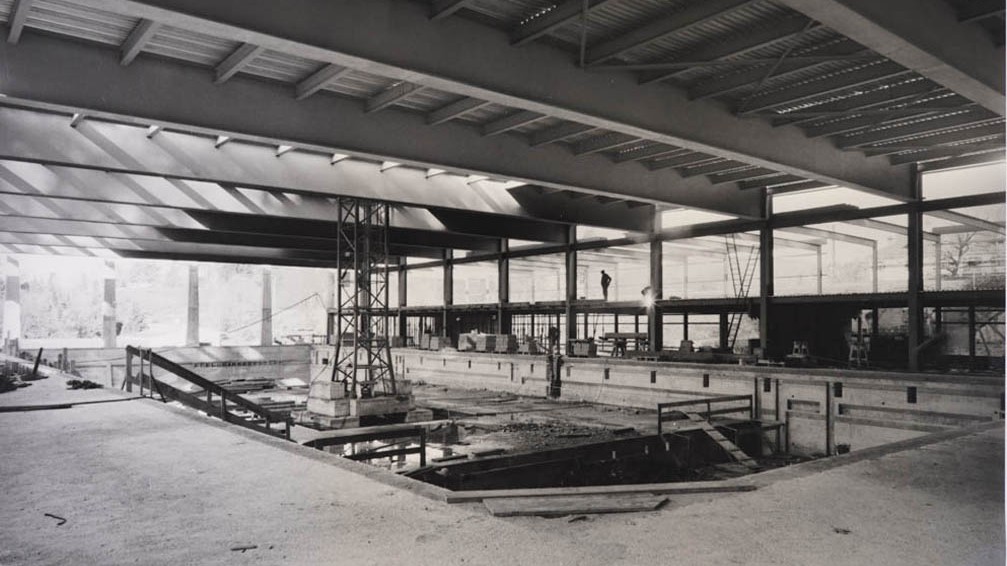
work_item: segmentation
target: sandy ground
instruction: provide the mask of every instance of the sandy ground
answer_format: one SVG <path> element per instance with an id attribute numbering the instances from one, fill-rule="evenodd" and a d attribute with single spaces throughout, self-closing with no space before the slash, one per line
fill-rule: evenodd
<path id="1" fill-rule="evenodd" d="M 652 513 L 598 516 L 583 520 L 529 518 L 497 520 L 477 504 L 450 506 L 434 499 L 438 490 L 373 468 L 276 440 L 149 400 L 86 404 L 63 410 L 0 413 L 0 564 L 638 564 L 1004 564 L 1003 427 L 998 427 L 822 471 L 802 473 L 799 466 L 768 472 L 758 491 L 714 496 L 672 497 L 669 506 Z M 47 403 L 49 394 L 64 396 L 54 379 L 47 386 L 26 388 L 14 404 Z M 62 525 L 46 513 L 67 519 Z"/>

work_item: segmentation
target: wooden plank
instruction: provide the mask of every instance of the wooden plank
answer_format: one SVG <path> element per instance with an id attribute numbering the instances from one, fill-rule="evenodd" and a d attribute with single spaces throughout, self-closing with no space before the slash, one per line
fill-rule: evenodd
<path id="1" fill-rule="evenodd" d="M 650 495 L 631 494 L 629 495 L 600 495 L 568 497 L 501 498 L 485 500 L 484 504 L 492 515 L 501 517 L 522 516 L 557 516 L 574 514 L 621 513 L 627 512 L 654 511 L 667 501 L 667 497 Z"/>
<path id="2" fill-rule="evenodd" d="M 677 495 L 727 493 L 752 491 L 756 489 L 755 485 L 729 483 L 718 481 L 708 481 L 704 482 L 688 482 L 574 487 L 460 491 L 447 494 L 446 503 L 466 503 L 501 498 L 538 497 L 562 497 L 569 496 L 631 494 L 656 494 Z"/>

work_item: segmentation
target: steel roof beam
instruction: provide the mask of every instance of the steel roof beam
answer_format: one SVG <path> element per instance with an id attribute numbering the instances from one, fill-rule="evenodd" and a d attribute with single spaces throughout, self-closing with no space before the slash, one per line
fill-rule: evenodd
<path id="1" fill-rule="evenodd" d="M 1001 139 L 999 142 L 983 142 L 971 144 L 947 147 L 938 147 L 912 153 L 892 155 L 888 159 L 894 163 L 900 164 L 920 162 L 936 159 L 953 158 L 969 153 L 987 155 L 991 161 L 996 161 L 998 157 L 1003 160 L 1004 143 Z"/>
<path id="2" fill-rule="evenodd" d="M 35 0 L 14 0 L 9 13 L 7 22 L 8 32 L 7 43 L 16 44 L 19 40 L 32 5 Z"/>
<path id="3" fill-rule="evenodd" d="M 247 43 L 243 43 L 233 52 L 216 66 L 214 70 L 215 77 L 214 82 L 218 84 L 224 83 L 236 74 L 265 50 L 263 47 Z"/>
<path id="4" fill-rule="evenodd" d="M 838 32 L 903 66 L 974 101 L 1000 115 L 1005 114 L 1005 72 L 1002 55 L 977 28 L 961 25 L 951 4 L 942 0 L 888 0 L 881 2 L 874 0 L 781 0 L 783 4 L 802 12 Z"/>
<path id="5" fill-rule="evenodd" d="M 256 189 L 228 187 L 206 182 L 193 183 L 180 180 L 11 161 L 0 161 L 0 194 L 4 194 L 9 209 L 17 199 L 30 198 L 49 203 L 65 203 L 54 212 L 61 216 L 65 210 L 96 205 L 118 205 L 143 207 L 143 212 L 163 218 L 177 211 L 196 213 L 209 212 L 243 215 L 251 226 L 262 218 L 271 218 L 273 223 L 291 220 L 308 223 L 331 220 L 334 203 L 330 197 L 303 195 L 293 201 L 288 193 Z M 413 207 L 393 206 L 390 220 L 391 228 L 463 234 L 475 239 L 508 237 L 556 242 L 565 241 L 566 225 L 525 218 L 498 217 L 493 215 L 441 209 L 427 210 Z M 321 233 L 332 232 L 332 227 L 326 227 Z"/>
<path id="6" fill-rule="evenodd" d="M 147 139 L 147 127 L 88 119 L 76 129 L 68 129 L 65 115 L 0 106 L 0 157 L 58 165 L 92 168 L 113 172 L 146 174 L 186 180 L 215 182 L 272 191 L 379 199 L 396 204 L 466 211 L 535 220 L 552 220 L 560 214 L 554 209 L 542 208 L 542 216 L 532 215 L 512 194 L 518 189 L 504 190 L 499 182 L 485 181 L 468 185 L 465 178 L 454 174 L 428 176 L 426 170 L 401 167 L 379 174 L 379 164 L 352 159 L 331 162 L 331 154 L 304 151 L 292 152 L 280 160 L 274 159 L 272 148 L 236 140 L 214 150 L 214 137 L 166 129 L 152 139 Z M 567 211 L 559 221 L 604 226 L 619 229 L 633 229 L 638 219 L 609 214 L 580 216 Z M 517 138 L 512 144 L 526 150 L 524 142 Z M 418 131 L 430 131 L 419 118 Z M 522 198 L 534 204 L 535 192 Z M 567 151 L 556 146 L 557 152 L 571 159 Z M 361 114 L 358 106 L 354 105 L 357 117 Z"/>
<path id="7" fill-rule="evenodd" d="M 907 124 L 891 126 L 881 129 L 843 137 L 838 140 L 837 146 L 844 149 L 860 147 L 868 145 L 891 141 L 911 136 L 916 136 L 932 132 L 985 123 L 999 118 L 996 114 L 985 109 L 980 108 L 972 111 L 961 112 L 948 116 L 911 122 Z"/>
<path id="8" fill-rule="evenodd" d="M 463 98 L 431 112 L 427 116 L 427 123 L 430 125 L 438 125 L 462 116 L 467 113 L 483 107 L 489 104 L 489 102 L 473 98 Z"/>
<path id="9" fill-rule="evenodd" d="M 443 19 L 452 15 L 471 4 L 474 0 L 431 0 L 430 13 L 430 19 L 435 21 Z"/>
<path id="10" fill-rule="evenodd" d="M 808 31 L 808 20 L 804 17 L 791 17 L 782 20 L 771 26 L 765 26 L 759 29 L 737 35 L 725 41 L 703 44 L 685 53 L 678 54 L 679 60 L 702 61 L 714 61 L 731 58 L 747 54 L 775 44 L 788 41 Z M 642 84 L 647 84 L 666 80 L 682 72 L 682 68 L 668 71 L 663 71 L 641 74 L 639 80 Z"/>
<path id="11" fill-rule="evenodd" d="M 745 100 L 743 106 L 738 109 L 739 114 L 748 115 L 779 107 L 785 107 L 831 94 L 854 89 L 858 87 L 881 81 L 908 75 L 912 72 L 893 63 L 886 62 L 834 75 L 823 79 L 811 81 L 794 87 L 782 89 L 776 92 L 759 95 Z"/>
<path id="12" fill-rule="evenodd" d="M 580 17 L 583 11 L 584 0 L 567 0 L 558 4 L 548 11 L 538 15 L 517 26 L 510 34 L 511 43 L 516 46 L 520 46 L 539 38 L 560 27 Z M 620 0 L 588 0 L 588 13 L 593 10 L 609 3 L 613 3 Z"/>
<path id="13" fill-rule="evenodd" d="M 670 35 L 683 32 L 716 18 L 726 12 L 753 4 L 757 0 L 708 0 L 703 2 L 688 5 L 684 8 L 665 17 L 651 21 L 643 26 L 588 49 L 586 59 L 588 65 L 594 65 L 622 55 L 634 49 L 647 45 Z"/>
<path id="14" fill-rule="evenodd" d="M 862 246 L 873 247 L 877 245 L 877 241 L 872 239 L 850 235 L 838 232 L 816 228 L 804 227 L 790 227 L 788 228 L 781 228 L 780 231 L 793 233 L 811 237 L 829 239 Z"/>
<path id="15" fill-rule="evenodd" d="M 551 143 L 559 142 L 574 136 L 591 132 L 597 130 L 597 127 L 577 123 L 567 122 L 532 134 L 529 142 L 532 147 L 539 147 Z"/>
<path id="16" fill-rule="evenodd" d="M 999 16 L 1003 16 L 1005 12 L 1004 2 L 1000 0 L 974 0 L 974 1 L 962 7 L 957 15 L 960 23 L 968 23 Z"/>
<path id="17" fill-rule="evenodd" d="M 160 29 L 160 24 L 143 18 L 134 28 L 121 46 L 121 58 L 120 63 L 125 66 L 130 64 L 143 49 L 146 44 Z"/>
<path id="18" fill-rule="evenodd" d="M 923 163 L 920 167 L 922 171 L 932 171 L 995 163 L 1000 162 L 1004 162 L 1005 158 L 1003 150 L 992 152 L 952 157 L 945 159 Z"/>
<path id="19" fill-rule="evenodd" d="M 652 159 L 674 155 L 688 151 L 680 148 L 660 144 L 619 152 L 613 156 L 613 160 L 617 163 L 623 163 L 629 161 L 638 161 L 646 159 Z"/>
<path id="20" fill-rule="evenodd" d="M 945 220 L 968 226 L 977 230 L 988 231 L 1003 235 L 1007 234 L 1003 225 L 985 220 L 974 216 L 950 210 L 932 211 L 926 214 Z"/>
<path id="21" fill-rule="evenodd" d="M 689 97 L 695 100 L 721 96 L 735 91 L 760 81 L 765 75 L 767 71 L 767 66 L 760 66 L 733 73 L 725 76 L 703 81 L 689 88 Z M 774 79 L 780 79 L 806 72 L 819 66 L 823 62 L 803 61 L 801 56 L 787 57 L 780 63 L 772 77 Z M 861 46 L 849 40 L 812 52 L 815 56 L 833 59 L 870 53 Z"/>
<path id="22" fill-rule="evenodd" d="M 1003 122 L 986 125 L 982 125 L 965 129 L 940 132 L 934 134 L 903 141 L 893 141 L 893 145 L 861 146 L 850 150 L 859 150 L 871 155 L 883 155 L 902 151 L 920 149 L 931 149 L 939 145 L 960 143 L 992 136 L 1002 136 L 1004 132 Z M 963 149 L 962 153 L 968 151 Z"/>
<path id="23" fill-rule="evenodd" d="M 420 85 L 402 81 L 375 95 L 367 100 L 365 106 L 365 112 L 369 113 L 378 112 L 402 101 L 424 88 Z"/>
<path id="24" fill-rule="evenodd" d="M 781 132 L 760 121 L 740 121 L 718 103 L 689 102 L 686 94 L 672 87 L 654 85 L 643 89 L 632 76 L 591 74 L 571 64 L 568 51 L 537 44 L 515 50 L 504 35 L 490 31 L 485 24 L 463 18 L 452 18 L 432 25 L 427 4 L 392 0 L 335 3 L 321 0 L 288 0 L 283 11 L 278 13 L 270 0 L 221 0 L 210 3 L 199 0 L 92 0 L 97 7 L 133 17 L 144 17 L 224 39 L 241 38 L 273 50 L 328 63 L 341 64 L 382 76 L 522 110 L 540 112 L 554 118 L 590 125 L 648 140 L 708 152 L 836 184 L 908 198 L 912 179 L 907 168 L 891 168 L 889 164 L 836 150 L 828 143 L 809 142 L 800 131 Z M 690 188 L 677 191 L 674 183 L 654 181 L 650 184 L 688 195 L 701 192 Z M 774 26 L 766 42 L 779 41 L 788 20 Z M 800 17 L 796 33 L 806 30 L 807 18 Z M 637 168 L 617 168 L 623 173 Z"/>
<path id="25" fill-rule="evenodd" d="M 712 161 L 718 161 L 722 159 L 719 157 L 697 152 L 692 152 L 684 155 L 676 156 L 665 159 L 658 159 L 648 162 L 648 167 L 652 170 L 657 170 L 665 168 L 678 168 L 681 173 L 681 168 L 686 167 L 694 166 Z"/>
<path id="26" fill-rule="evenodd" d="M 350 69 L 341 65 L 328 64 L 297 83 L 295 87 L 295 99 L 301 100 L 316 93 L 335 81 L 340 77 L 348 73 Z"/>
<path id="27" fill-rule="evenodd" d="M 531 123 L 538 121 L 546 117 L 546 116 L 540 113 L 528 111 L 520 111 L 498 119 L 484 125 L 482 129 L 484 136 L 489 136 L 501 134 Z"/>
<path id="28" fill-rule="evenodd" d="M 800 111 L 817 111 L 856 114 L 857 111 L 864 110 L 901 103 L 906 103 L 943 92 L 948 92 L 942 87 L 937 87 L 925 80 L 914 81 L 851 96 L 832 102 L 826 102 L 805 108 Z M 773 121 L 773 126 L 794 125 L 799 125 L 818 120 L 817 118 L 789 118 L 789 113 L 779 113 Z"/>

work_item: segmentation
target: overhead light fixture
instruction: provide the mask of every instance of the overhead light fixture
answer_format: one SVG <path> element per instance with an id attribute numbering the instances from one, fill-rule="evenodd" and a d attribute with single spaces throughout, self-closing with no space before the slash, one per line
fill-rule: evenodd
<path id="1" fill-rule="evenodd" d="M 446 173 L 446 171 L 442 169 L 436 169 L 432 168 L 427 170 L 426 178 L 430 179 L 429 178 Z"/>
<path id="2" fill-rule="evenodd" d="M 231 136 L 218 135 L 215 144 L 215 148 L 219 148 L 231 140 Z"/>
<path id="3" fill-rule="evenodd" d="M 469 175 L 466 179 L 466 184 L 471 184 L 489 179 L 489 176 L 479 175 Z"/>
<path id="4" fill-rule="evenodd" d="M 158 125 L 150 125 L 147 130 L 146 137 L 149 139 L 153 138 L 156 135 L 162 130 L 162 127 Z"/>
<path id="5" fill-rule="evenodd" d="M 280 145 L 276 147 L 275 157 L 279 157 L 293 150 L 293 146 L 287 145 Z"/>
<path id="6" fill-rule="evenodd" d="M 333 153 L 329 164 L 334 165 L 350 157 L 345 154 L 337 153 Z"/>
<path id="7" fill-rule="evenodd" d="M 70 126 L 75 129 L 85 118 L 85 115 L 81 113 L 74 113 L 71 119 Z"/>
<path id="8" fill-rule="evenodd" d="M 401 166 L 401 164 L 397 162 L 388 161 L 384 161 L 381 166 L 380 170 L 382 173 L 390 169 Z"/>

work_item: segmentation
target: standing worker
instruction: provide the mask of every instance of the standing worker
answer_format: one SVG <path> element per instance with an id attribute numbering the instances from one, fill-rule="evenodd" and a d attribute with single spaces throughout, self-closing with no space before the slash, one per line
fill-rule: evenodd
<path id="1" fill-rule="evenodd" d="M 601 285 L 603 293 L 603 297 L 606 302 L 608 299 L 608 289 L 612 279 L 603 269 L 601 272 Z"/>

